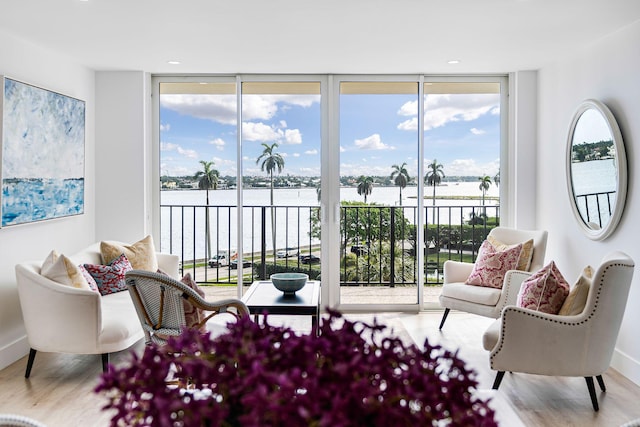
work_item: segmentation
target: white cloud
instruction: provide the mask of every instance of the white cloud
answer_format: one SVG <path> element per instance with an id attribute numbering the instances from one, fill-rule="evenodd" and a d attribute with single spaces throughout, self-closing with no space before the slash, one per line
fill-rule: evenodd
<path id="1" fill-rule="evenodd" d="M 347 150 L 342 146 L 339 147 L 339 152 L 344 152 Z"/>
<path id="2" fill-rule="evenodd" d="M 294 145 L 302 143 L 302 135 L 299 129 L 282 129 L 260 122 L 243 122 L 242 130 L 243 132 L 243 139 L 247 141 L 269 142 L 274 141 L 283 144 Z"/>
<path id="3" fill-rule="evenodd" d="M 400 130 L 414 131 L 416 130 L 418 125 L 418 121 L 416 117 L 415 117 L 408 120 L 402 122 L 396 127 Z"/>
<path id="4" fill-rule="evenodd" d="M 216 139 L 209 141 L 209 144 L 214 145 L 218 150 L 222 151 L 224 150 L 225 142 L 225 141 L 220 138 L 216 138 Z"/>
<path id="5" fill-rule="evenodd" d="M 478 129 L 474 127 L 470 129 L 470 132 L 475 135 L 481 135 L 486 133 L 487 132 L 481 129 Z"/>
<path id="6" fill-rule="evenodd" d="M 175 111 L 180 114 L 210 120 L 224 124 L 233 125 L 237 123 L 236 94 L 220 95 L 190 94 L 163 94 L 160 101 L 162 107 Z M 243 95 L 243 118 L 248 121 L 255 120 L 269 120 L 275 116 L 279 108 L 286 109 L 292 105 L 304 107 L 308 107 L 320 101 L 320 95 Z M 285 121 L 283 127 L 287 127 Z"/>
<path id="7" fill-rule="evenodd" d="M 171 143 L 165 143 L 161 142 L 160 147 L 161 151 L 174 151 L 181 155 L 185 157 L 192 158 L 197 158 L 198 156 L 197 151 L 190 149 L 183 149 L 180 145 Z"/>
<path id="8" fill-rule="evenodd" d="M 499 170 L 500 164 L 499 159 L 483 164 L 478 164 L 475 159 L 457 159 L 444 165 L 444 171 L 447 176 L 477 176 L 488 175 L 492 177 L 496 175 Z"/>
<path id="9" fill-rule="evenodd" d="M 316 155 L 318 154 L 318 150 L 316 149 L 313 149 L 305 151 L 305 154 L 310 155 Z"/>
<path id="10" fill-rule="evenodd" d="M 475 120 L 485 114 L 499 114 L 499 94 L 430 94 L 426 96 L 425 107 L 425 116 L 424 121 L 425 131 L 443 126 L 451 122 Z M 399 116 L 416 116 L 418 112 L 417 101 L 410 101 L 401 106 L 398 112 Z M 416 131 L 418 123 L 417 119 L 415 117 L 401 122 L 396 128 L 402 130 Z"/>
<path id="11" fill-rule="evenodd" d="M 180 114 L 210 120 L 224 124 L 232 125 L 236 123 L 236 95 L 221 95 L 175 94 L 163 94 L 160 101 L 162 107 L 178 112 Z"/>
<path id="12" fill-rule="evenodd" d="M 162 132 L 169 131 L 171 126 L 169 125 L 171 124 L 161 124 L 160 127 L 160 131 Z"/>
<path id="13" fill-rule="evenodd" d="M 409 101 L 411 102 L 407 102 L 400 107 L 397 114 L 401 116 L 414 116 L 418 114 L 418 105 L 417 101 Z"/>
<path id="14" fill-rule="evenodd" d="M 284 138 L 283 143 L 288 144 L 301 144 L 302 142 L 302 135 L 299 129 L 287 129 L 284 133 Z"/>
<path id="15" fill-rule="evenodd" d="M 279 140 L 283 131 L 274 128 L 266 124 L 259 122 L 243 122 L 242 129 L 243 139 L 247 141 L 256 141 L 263 142 Z"/>
<path id="16" fill-rule="evenodd" d="M 300 153 L 296 153 L 298 152 L 294 153 L 293 152 L 293 157 L 297 158 L 300 157 Z"/>
<path id="17" fill-rule="evenodd" d="M 361 149 L 372 150 L 382 150 L 389 149 L 391 150 L 395 148 L 390 146 L 383 143 L 379 134 L 374 134 L 362 139 L 356 139 L 354 142 L 356 147 Z"/>

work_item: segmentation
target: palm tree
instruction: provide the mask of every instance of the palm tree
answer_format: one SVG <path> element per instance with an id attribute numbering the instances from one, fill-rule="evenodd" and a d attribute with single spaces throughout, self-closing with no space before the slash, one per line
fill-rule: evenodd
<path id="1" fill-rule="evenodd" d="M 273 194 L 274 186 L 273 175 L 275 170 L 277 169 L 278 173 L 281 173 L 284 167 L 284 158 L 274 150 L 278 147 L 278 143 L 274 143 L 270 145 L 262 143 L 264 149 L 261 155 L 256 159 L 256 164 L 260 164 L 261 171 L 266 171 L 270 177 L 270 203 L 272 207 L 272 213 L 271 217 L 272 221 L 272 239 L 274 254 L 276 249 L 275 228 L 275 223 L 274 198 Z"/>
<path id="2" fill-rule="evenodd" d="M 392 166 L 393 170 L 390 176 L 391 179 L 394 180 L 394 184 L 400 188 L 400 195 L 399 202 L 400 206 L 402 206 L 402 189 L 406 187 L 411 178 L 410 177 L 406 168 L 406 162 L 399 166 L 395 164 Z"/>
<path id="3" fill-rule="evenodd" d="M 485 203 L 485 196 L 490 187 L 492 182 L 491 177 L 487 176 L 489 175 L 485 175 L 481 177 L 479 177 L 480 185 L 479 183 L 479 188 L 482 192 L 482 204 L 484 207 Z"/>
<path id="4" fill-rule="evenodd" d="M 215 162 L 200 160 L 200 164 L 203 166 L 203 170 L 197 171 L 194 177 L 198 183 L 198 188 L 202 190 L 206 190 L 205 224 L 206 242 L 206 258 L 211 254 L 211 245 L 209 221 L 209 190 L 211 189 L 216 190 L 218 186 L 219 172 L 217 169 L 213 168 Z"/>
<path id="5" fill-rule="evenodd" d="M 494 177 L 493 179 L 496 186 L 498 187 L 500 183 L 500 171 L 498 171 Z"/>
<path id="6" fill-rule="evenodd" d="M 433 186 L 433 205 L 436 206 L 436 186 L 440 184 L 445 175 L 443 171 L 443 165 L 438 163 L 436 159 L 434 159 L 433 162 L 428 165 L 429 170 L 425 176 L 425 183 L 428 185 Z"/>
<path id="7" fill-rule="evenodd" d="M 274 202 L 273 199 L 273 178 L 274 170 L 277 169 L 278 173 L 281 173 L 284 167 L 284 158 L 274 150 L 278 147 L 278 143 L 274 143 L 270 146 L 265 143 L 261 143 L 264 149 L 261 155 L 256 159 L 256 164 L 260 164 L 261 171 L 266 171 L 270 176 L 270 202 L 273 207 Z"/>
<path id="8" fill-rule="evenodd" d="M 367 196 L 372 193 L 374 180 L 372 177 L 368 176 L 361 175 L 358 179 L 357 193 L 360 195 L 364 195 L 364 203 L 367 204 Z"/>

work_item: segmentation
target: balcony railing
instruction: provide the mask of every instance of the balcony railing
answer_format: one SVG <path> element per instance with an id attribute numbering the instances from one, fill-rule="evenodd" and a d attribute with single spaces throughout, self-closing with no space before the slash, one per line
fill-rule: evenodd
<path id="1" fill-rule="evenodd" d="M 601 229 L 608 221 L 612 214 L 612 207 L 615 203 L 616 191 L 610 191 L 606 192 L 590 193 L 586 194 L 576 195 L 576 203 L 584 221 L 588 224 L 596 225 Z"/>
<path id="2" fill-rule="evenodd" d="M 183 272 L 191 272 L 196 281 L 232 285 L 236 284 L 238 274 L 242 274 L 244 283 L 267 277 L 275 271 L 304 271 L 313 279 L 319 276 L 322 257 L 320 250 L 320 227 L 319 208 L 315 206 L 244 206 L 242 211 L 244 256 L 237 254 L 237 206 L 161 205 L 161 250 L 180 255 Z M 417 208 L 410 206 L 341 206 L 340 280 L 342 286 L 404 286 L 417 284 L 417 257 L 416 236 Z M 425 206 L 424 253 L 425 285 L 442 284 L 442 266 L 446 260 L 474 261 L 480 245 L 490 230 L 499 224 L 499 205 L 485 206 Z"/>

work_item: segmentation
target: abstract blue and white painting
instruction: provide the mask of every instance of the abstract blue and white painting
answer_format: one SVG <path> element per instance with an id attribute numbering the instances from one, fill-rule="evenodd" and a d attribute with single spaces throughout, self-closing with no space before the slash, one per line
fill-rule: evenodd
<path id="1" fill-rule="evenodd" d="M 85 132 L 85 102 L 77 99 L 4 77 L 4 97 L 2 107 L 2 194 L 1 198 L 2 226 L 21 224 L 84 213 L 84 154 Z"/>

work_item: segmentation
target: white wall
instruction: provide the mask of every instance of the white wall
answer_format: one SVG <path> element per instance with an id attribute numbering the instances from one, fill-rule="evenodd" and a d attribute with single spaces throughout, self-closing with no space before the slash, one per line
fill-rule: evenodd
<path id="1" fill-rule="evenodd" d="M 96 195 L 96 240 L 117 240 L 125 242 L 135 242 L 150 233 L 147 226 L 151 218 L 148 201 L 151 175 L 148 170 L 151 157 L 146 125 L 148 116 L 145 72 L 96 72 L 96 159 Z"/>
<path id="2" fill-rule="evenodd" d="M 549 230 L 547 260 L 555 260 L 563 274 L 572 282 L 586 264 L 597 265 L 602 256 L 611 251 L 621 250 L 627 253 L 640 265 L 640 209 L 639 188 L 635 186 L 636 168 L 640 163 L 640 150 L 635 149 L 640 132 L 640 21 L 608 36 L 578 52 L 567 52 L 567 58 L 542 68 L 539 72 L 538 116 L 539 120 L 538 136 L 539 144 L 537 163 L 537 226 Z M 583 235 L 572 213 L 566 188 L 565 154 L 568 129 L 574 112 L 580 102 L 589 98 L 598 99 L 606 104 L 612 111 L 621 129 L 627 153 L 629 170 L 629 185 L 625 212 L 617 231 L 605 241 L 600 242 L 592 241 Z M 640 324 L 640 275 L 636 269 L 612 366 L 636 383 L 640 385 L 640 341 L 637 329 Z"/>
<path id="3" fill-rule="evenodd" d="M 62 253 L 73 253 L 95 240 L 95 231 L 94 187 L 95 183 L 94 142 L 94 72 L 85 67 L 55 53 L 40 48 L 0 32 L 0 73 L 8 77 L 51 90 L 86 101 L 85 178 L 85 213 L 82 215 L 30 224 L 7 227 L 0 229 L 0 368 L 4 367 L 25 354 L 28 350 L 15 281 L 14 266 L 19 262 L 32 259 L 43 260 L 50 251 L 55 248 Z"/>

